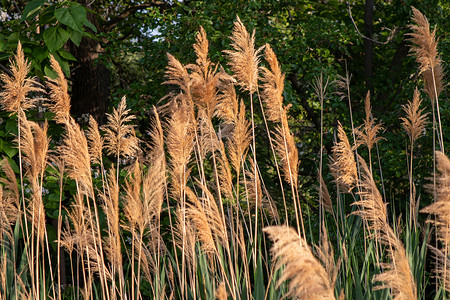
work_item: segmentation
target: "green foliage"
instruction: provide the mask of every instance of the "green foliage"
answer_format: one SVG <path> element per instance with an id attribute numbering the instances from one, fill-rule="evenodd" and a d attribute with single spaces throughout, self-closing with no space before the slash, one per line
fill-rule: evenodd
<path id="1" fill-rule="evenodd" d="M 76 59 L 64 47 L 69 40 L 78 46 L 83 36 L 91 36 L 90 31 L 97 32 L 95 26 L 88 20 L 86 8 L 74 1 L 51 2 L 44 0 L 34 0 L 27 3 L 24 8 L 20 19 L 14 19 L 13 17 L 5 22 L 0 30 L 0 62 L 11 55 L 17 47 L 18 41 L 21 41 L 25 52 L 32 65 L 32 72 L 36 75 L 42 78 L 46 76 L 54 77 L 55 75 L 51 70 L 49 63 L 49 54 L 52 54 L 60 64 L 66 76 L 70 76 L 70 62 Z M 5 12 L 12 15 L 15 9 L 13 7 L 11 11 L 7 10 Z"/>

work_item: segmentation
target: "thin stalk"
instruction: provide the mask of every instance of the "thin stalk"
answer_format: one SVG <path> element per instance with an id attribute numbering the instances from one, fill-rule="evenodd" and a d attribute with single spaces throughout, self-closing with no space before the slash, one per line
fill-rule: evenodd
<path id="1" fill-rule="evenodd" d="M 257 89 L 258 97 L 261 109 L 264 122 L 268 136 L 270 146 L 275 164 L 275 166 L 277 173 L 278 179 L 280 184 L 283 203 L 285 211 L 285 218 L 287 226 L 289 226 L 288 210 L 287 208 L 286 199 L 283 187 L 283 183 L 280 170 L 279 167 L 278 161 L 276 157 L 276 155 L 273 144 L 270 130 L 269 130 L 264 110 L 259 91 L 259 89 Z"/>
<path id="2" fill-rule="evenodd" d="M 431 71 L 433 80 L 433 84 L 435 99 L 434 99 L 436 102 L 436 109 L 438 118 L 439 130 L 439 140 L 440 148 L 443 153 L 445 153 L 443 139 L 442 128 L 440 114 L 439 103 L 437 91 L 435 75 L 434 67 L 431 67 Z"/>
<path id="3" fill-rule="evenodd" d="M 19 112 L 17 114 L 17 118 L 18 126 L 17 124 L 18 132 L 18 145 L 19 165 L 20 181 L 21 199 L 23 210 L 24 215 L 25 233 L 25 244 L 29 244 L 30 242 L 30 237 L 28 227 L 27 216 L 26 218 L 27 212 L 25 202 L 23 176 L 22 156 L 21 149 L 21 135 L 20 126 L 21 122 L 20 113 L 23 109 L 19 108 Z M 29 266 L 30 268 L 30 274 L 33 279 L 34 269 L 34 265 L 33 263 Z M 26 252 L 27 257 L 27 261 L 30 261 L 30 254 L 28 250 Z M 32 286 L 32 294 L 35 294 L 35 287 L 33 283 Z M 21 222 L 21 226 L 23 229 L 23 226 Z"/>
<path id="4" fill-rule="evenodd" d="M 256 188 L 257 186 L 257 170 L 256 163 L 257 165 L 256 150 L 256 143 L 254 119 L 253 97 L 251 92 L 250 93 L 251 114 L 252 132 L 252 141 L 253 149 L 254 167 L 254 171 L 255 177 L 254 182 Z M 259 189 L 255 188 L 255 203 L 256 201 L 255 210 L 255 217 L 254 240 L 254 247 L 252 247 L 254 260 L 254 266 L 256 269 L 256 242 L 258 223 L 258 190 Z M 249 91 L 253 90 L 252 89 L 252 87 L 250 87 Z"/>
<path id="5" fill-rule="evenodd" d="M 303 233 L 303 237 L 306 241 L 306 235 L 305 231 L 303 218 L 302 214 L 301 205 L 299 198 L 298 188 L 294 186 L 294 177 L 292 176 L 297 176 L 297 174 L 293 174 L 292 171 L 290 164 L 289 158 L 289 154 L 287 151 L 288 147 L 287 145 L 286 134 L 285 136 L 286 129 L 283 124 L 283 122 L 281 122 L 282 129 L 283 135 L 284 146 L 286 158 L 286 162 L 287 162 L 290 179 L 290 183 L 292 194 L 294 204 L 295 214 L 297 225 L 298 232 L 302 232 Z M 300 215 L 300 219 L 299 221 L 299 217 Z"/>
<path id="6" fill-rule="evenodd" d="M 61 260 L 60 262 L 61 254 L 61 242 L 62 220 L 62 204 L 63 182 L 63 171 L 61 170 L 60 174 L 59 187 L 59 191 L 60 195 L 59 200 L 58 217 L 57 238 L 57 258 L 58 280 L 58 299 L 61 300 Z"/>
<path id="7" fill-rule="evenodd" d="M 414 143 L 411 137 L 410 142 L 411 142 L 410 147 L 411 147 L 410 152 L 410 162 L 409 175 L 410 195 L 410 206 L 409 204 L 410 210 L 410 214 L 409 212 L 410 218 L 409 222 L 410 228 L 412 228 L 412 224 L 413 214 L 412 209 L 413 211 L 413 201 L 415 201 L 415 199 L 413 199 L 413 143 Z M 414 227 L 416 230 L 416 223 L 414 219 Z"/>
<path id="8" fill-rule="evenodd" d="M 320 178 L 319 183 L 319 202 L 320 206 L 319 208 L 320 212 L 319 217 L 319 224 L 322 224 L 322 220 L 324 219 L 324 211 L 322 183 L 323 159 L 323 99 L 324 101 L 323 96 L 322 89 L 320 89 L 320 103 L 321 107 L 320 112 L 320 125 L 321 123 L 320 130 L 320 153 L 319 174 Z M 319 240 L 321 240 L 322 232 L 322 230 L 319 230 Z M 322 82 L 322 75 L 320 78 Z"/>
<path id="9" fill-rule="evenodd" d="M 132 248 L 131 265 L 132 263 L 131 270 L 131 299 L 134 300 L 135 298 L 135 280 L 134 263 L 134 254 L 135 244 L 134 239 L 135 241 L 134 233 L 135 235 L 134 226 L 133 224 L 132 231 Z"/>

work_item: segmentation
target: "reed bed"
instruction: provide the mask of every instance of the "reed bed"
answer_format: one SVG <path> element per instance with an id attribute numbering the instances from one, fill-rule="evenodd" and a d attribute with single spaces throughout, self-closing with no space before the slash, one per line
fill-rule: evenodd
<path id="1" fill-rule="evenodd" d="M 19 43 L 11 65 L 11 76 L 0 74 L 3 85 L 0 100 L 3 108 L 17 117 L 18 172 L 14 172 L 7 158 L 0 161 L 0 252 L 0 299 L 215 299 L 411 299 L 428 298 L 430 288 L 436 299 L 444 299 L 450 291 L 449 245 L 450 241 L 450 160 L 445 154 L 439 103 L 439 96 L 445 85 L 435 34 L 424 15 L 413 8 L 411 51 L 417 59 L 432 109 L 432 136 L 435 148 L 435 168 L 426 187 L 435 202 L 419 211 L 436 217 L 429 222 L 418 222 L 419 207 L 414 178 L 414 150 L 428 123 L 419 89 L 403 108 L 405 115 L 399 119 L 409 140 L 409 203 L 402 217 L 390 210 L 373 167 L 374 149 L 382 140 L 383 125 L 373 115 L 369 92 L 364 100 L 365 117 L 360 126 L 355 126 L 350 105 L 351 124 L 337 124 L 335 144 L 327 167 L 319 154 L 318 197 L 319 218 L 313 216 L 309 204 L 303 202 L 299 181 L 300 158 L 296 143 L 302 138 L 290 131 L 289 106 L 283 102 L 284 76 L 272 46 L 255 47 L 255 32 L 249 33 L 238 17 L 234 24 L 230 50 L 224 51 L 230 72 L 209 60 L 209 44 L 205 30 L 200 28 L 193 46 L 197 61 L 185 65 L 169 53 L 164 83 L 170 88 L 163 105 L 153 108 L 148 134 L 150 142 L 145 143 L 137 137 L 133 116 L 124 96 L 101 128 L 92 117 L 87 128 L 81 128 L 70 114 L 69 85 L 57 61 L 50 57 L 56 78 L 47 78 L 45 87 L 28 75 L 29 67 Z M 265 129 L 275 172 L 281 188 L 276 202 L 265 184 L 257 153 L 258 145 L 257 127 Z M 46 215 L 44 189 L 50 176 L 58 179 L 59 208 L 56 216 Z M 53 113 L 53 120 L 30 120 L 27 113 L 38 99 Z M 319 77 L 313 86 L 323 113 L 324 100 L 329 89 L 328 80 Z M 350 75 L 346 74 L 335 85 L 342 97 L 350 99 Z M 60 140 L 53 141 L 48 134 L 48 126 L 60 126 L 65 130 Z M 430 247 L 435 262 L 434 282 L 426 272 Z M 56 233 L 50 237 L 50 217 L 55 219 Z M 436 243 L 431 247 L 431 227 L 436 231 Z M 324 179 L 328 172 L 335 180 L 327 183 Z M 313 234 L 312 226 L 320 228 L 318 237 Z M 351 141 L 345 132 L 349 126 L 351 130 Z"/>

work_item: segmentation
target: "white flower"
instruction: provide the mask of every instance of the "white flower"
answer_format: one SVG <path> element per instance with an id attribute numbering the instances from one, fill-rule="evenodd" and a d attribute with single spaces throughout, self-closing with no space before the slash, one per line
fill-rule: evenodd
<path id="1" fill-rule="evenodd" d="M 7 12 L 0 9 L 0 22 L 3 22 L 7 20 L 8 17 L 9 19 L 9 16 Z"/>
<path id="2" fill-rule="evenodd" d="M 43 187 L 42 188 L 42 195 L 44 195 L 49 194 L 49 190 Z"/>

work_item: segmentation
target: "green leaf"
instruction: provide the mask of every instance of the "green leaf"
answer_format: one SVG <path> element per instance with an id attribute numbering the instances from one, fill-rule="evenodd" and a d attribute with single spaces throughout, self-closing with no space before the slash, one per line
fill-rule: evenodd
<path id="1" fill-rule="evenodd" d="M 83 33 L 81 31 L 75 30 L 68 26 L 67 31 L 69 34 L 70 38 L 74 44 L 78 47 L 80 45 L 82 37 L 83 37 Z"/>
<path id="2" fill-rule="evenodd" d="M 48 51 L 47 47 L 35 47 L 32 52 L 32 57 L 33 55 L 34 59 L 40 62 L 48 57 L 49 52 Z"/>
<path id="3" fill-rule="evenodd" d="M 85 20 L 87 21 L 84 23 L 84 27 L 85 26 L 91 29 L 93 32 L 97 33 L 97 29 L 94 24 L 92 24 L 89 20 Z"/>
<path id="4" fill-rule="evenodd" d="M 45 4 L 46 0 L 35 0 L 28 3 L 27 4 L 22 14 L 22 20 L 26 20 L 34 16 L 40 8 L 42 6 Z"/>
<path id="5" fill-rule="evenodd" d="M 63 49 L 60 49 L 57 51 L 60 56 L 65 59 L 73 61 L 76 61 L 76 58 L 69 52 Z"/>
<path id="6" fill-rule="evenodd" d="M 58 75 L 57 74 L 52 68 L 47 65 L 45 66 L 44 67 L 44 72 L 45 76 L 49 77 L 53 79 L 57 78 Z"/>
<path id="7" fill-rule="evenodd" d="M 18 32 L 12 32 L 7 38 L 7 43 L 14 48 L 17 46 L 20 37 L 20 33 Z"/>
<path id="8" fill-rule="evenodd" d="M 45 44 L 46 44 L 50 51 L 51 52 L 53 52 L 61 48 L 69 38 L 69 34 L 63 29 L 59 27 L 51 27 L 45 31 L 43 36 Z"/>
<path id="9" fill-rule="evenodd" d="M 17 135 L 17 119 L 15 118 L 8 118 L 8 120 L 6 122 L 5 128 L 8 133 L 10 134 Z"/>
<path id="10" fill-rule="evenodd" d="M 0 34 L 0 51 L 4 51 L 6 48 L 6 44 L 4 35 Z"/>
<path id="11" fill-rule="evenodd" d="M 19 168 L 17 164 L 13 159 L 9 158 L 7 158 L 10 165 L 14 172 L 17 174 L 20 172 Z"/>
<path id="12" fill-rule="evenodd" d="M 45 27 L 47 25 L 53 24 L 57 21 L 54 15 L 55 9 L 56 9 L 56 5 L 49 5 L 51 6 L 47 6 L 41 13 L 40 11 L 38 22 L 41 25 Z"/>
<path id="13" fill-rule="evenodd" d="M 67 61 L 63 59 L 55 52 L 56 53 L 52 53 L 54 57 L 58 62 L 61 68 L 65 75 L 65 76 L 69 77 L 70 73 L 70 69 L 68 61 Z"/>
<path id="14" fill-rule="evenodd" d="M 76 5 L 66 8 L 59 8 L 55 10 L 55 16 L 61 23 L 66 25 L 77 31 L 82 31 L 84 25 L 87 20 L 87 15 L 86 11 L 84 7 L 80 5 Z"/>
<path id="15" fill-rule="evenodd" d="M 2 149 L 5 154 L 10 158 L 13 158 L 18 152 L 17 148 L 11 146 L 11 144 L 5 141 L 2 146 Z"/>

